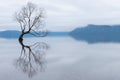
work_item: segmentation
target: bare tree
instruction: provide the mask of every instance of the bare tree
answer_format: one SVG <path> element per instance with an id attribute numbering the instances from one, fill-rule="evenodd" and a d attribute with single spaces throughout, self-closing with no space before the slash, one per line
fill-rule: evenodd
<path id="1" fill-rule="evenodd" d="M 40 36 L 44 36 L 48 33 L 46 32 L 42 32 L 38 30 L 40 29 L 42 24 L 43 24 L 44 18 L 44 9 L 37 7 L 38 6 L 30 2 L 28 2 L 26 6 L 22 7 L 22 8 L 19 12 L 15 12 L 15 19 L 19 24 L 21 28 L 21 32 L 22 32 L 20 36 L 19 37 L 19 41 L 22 42 L 23 42 L 23 36 L 26 34 L 32 33 L 31 34 L 36 36 L 36 35 Z"/>
<path id="2" fill-rule="evenodd" d="M 45 53 L 45 52 L 48 48 L 47 44 L 38 42 L 32 45 L 25 45 L 23 42 L 23 38 L 25 34 L 31 34 L 35 36 L 39 36 L 42 37 L 46 36 L 48 32 L 47 31 L 43 31 L 43 27 L 44 21 L 45 16 L 44 9 L 40 8 L 36 5 L 30 2 L 28 2 L 26 6 L 23 6 L 19 12 L 15 12 L 15 19 L 19 24 L 21 29 L 21 33 L 19 37 L 19 43 L 21 44 L 22 48 L 20 57 L 16 60 L 16 65 L 21 68 L 24 72 L 28 74 L 29 77 L 31 77 L 36 73 L 37 73 L 38 68 L 36 67 L 39 66 L 40 66 L 41 69 L 44 68 L 43 63 L 44 63 L 44 59 L 43 57 Z"/>

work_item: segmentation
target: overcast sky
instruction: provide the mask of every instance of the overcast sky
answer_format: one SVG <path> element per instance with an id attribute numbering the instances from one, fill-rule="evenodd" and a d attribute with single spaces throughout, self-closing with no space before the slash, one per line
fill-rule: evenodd
<path id="1" fill-rule="evenodd" d="M 0 30 L 4 30 L 9 29 L 11 30 L 20 29 L 18 24 L 15 22 L 13 18 L 14 12 L 20 10 L 20 8 L 26 4 L 26 3 L 31 1 L 32 2 L 40 6 L 41 7 L 45 8 L 46 12 L 46 27 L 48 30 L 55 31 L 69 31 L 77 27 L 81 27 L 88 24 L 107 24 L 111 25 L 116 24 L 120 24 L 120 0 L 0 0 Z"/>

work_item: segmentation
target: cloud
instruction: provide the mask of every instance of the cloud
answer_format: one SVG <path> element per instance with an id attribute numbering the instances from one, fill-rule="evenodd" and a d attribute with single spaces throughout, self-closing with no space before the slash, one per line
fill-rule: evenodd
<path id="1" fill-rule="evenodd" d="M 118 0 L 74 0 L 76 1 L 72 0 L 32 0 L 30 1 L 36 4 L 41 7 L 45 8 L 46 12 L 46 28 L 48 28 L 50 30 L 66 30 L 68 31 L 73 29 L 79 26 L 81 26 L 89 24 L 119 24 L 120 18 L 120 4 L 119 6 L 120 1 Z M 2 0 L 0 4 L 0 22 L 0 26 L 4 26 L 2 27 L 0 27 L 1 30 L 1 28 L 8 29 L 19 29 L 16 23 L 16 22 L 13 21 L 13 15 L 15 11 L 17 11 L 24 5 L 31 0 Z M 12 27 L 9 27 L 10 26 Z"/>

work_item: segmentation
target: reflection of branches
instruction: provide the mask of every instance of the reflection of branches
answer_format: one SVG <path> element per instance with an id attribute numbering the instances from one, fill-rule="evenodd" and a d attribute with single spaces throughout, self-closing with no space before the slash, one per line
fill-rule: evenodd
<path id="1" fill-rule="evenodd" d="M 20 43 L 22 46 L 22 48 L 20 57 L 16 60 L 16 66 L 20 68 L 24 73 L 28 74 L 29 78 L 30 77 L 34 76 L 37 72 L 37 71 L 42 70 L 44 70 L 45 66 L 44 64 L 45 62 L 45 58 L 44 60 L 45 55 L 45 51 L 49 48 L 47 44 L 42 42 L 38 42 L 34 44 L 29 46 L 28 45 L 24 45 L 21 41 Z"/>

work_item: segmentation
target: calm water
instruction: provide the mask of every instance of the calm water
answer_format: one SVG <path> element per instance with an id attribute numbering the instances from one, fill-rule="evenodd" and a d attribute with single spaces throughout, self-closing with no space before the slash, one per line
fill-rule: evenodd
<path id="1" fill-rule="evenodd" d="M 28 48 L 22 49 L 22 47 L 16 39 L 6 40 L 8 39 L 0 39 L 0 80 L 120 80 L 120 43 L 105 43 L 89 44 L 85 42 L 79 41 L 77 41 L 69 37 L 54 38 L 52 37 L 47 37 L 45 38 L 28 38 L 24 40 L 24 44 L 28 45 L 30 47 L 31 51 Z"/>

